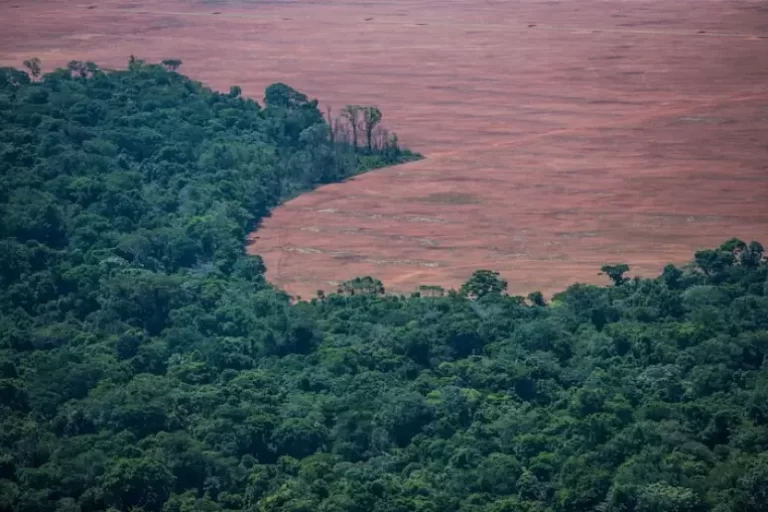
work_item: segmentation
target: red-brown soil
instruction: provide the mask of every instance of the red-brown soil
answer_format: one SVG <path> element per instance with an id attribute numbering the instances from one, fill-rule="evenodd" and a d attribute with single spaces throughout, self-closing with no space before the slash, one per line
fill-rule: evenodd
<path id="1" fill-rule="evenodd" d="M 308 296 L 354 276 L 375 275 L 391 290 L 409 291 L 424 283 L 457 286 L 477 268 L 497 269 L 510 281 L 511 292 L 556 291 L 575 281 L 602 282 L 597 273 L 602 263 L 627 261 L 639 275 L 656 273 L 665 262 L 686 262 L 696 249 L 712 246 L 731 236 L 768 241 L 768 8 L 762 0 L 547 1 L 465 0 L 129 1 L 0 1 L 0 65 L 19 65 L 23 59 L 38 55 L 47 69 L 74 59 L 94 60 L 105 66 L 124 66 L 130 53 L 152 61 L 173 57 L 184 59 L 183 71 L 219 89 L 239 83 L 247 94 L 259 96 L 267 84 L 280 80 L 337 107 L 345 103 L 376 104 L 383 110 L 388 127 L 398 131 L 405 143 L 428 157 L 423 161 L 381 170 L 301 196 L 276 210 L 264 223 L 249 251 L 264 255 L 271 280 L 292 293 Z"/>

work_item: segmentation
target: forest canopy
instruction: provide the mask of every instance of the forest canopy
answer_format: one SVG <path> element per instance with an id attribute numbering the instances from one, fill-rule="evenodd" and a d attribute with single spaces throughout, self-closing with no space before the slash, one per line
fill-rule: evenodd
<path id="1" fill-rule="evenodd" d="M 337 292 L 298 303 L 266 282 L 264 262 L 243 252 L 245 236 L 274 205 L 305 190 L 371 169 L 417 158 L 380 129 L 378 108 L 349 105 L 334 119 L 325 119 L 316 102 L 282 83 L 268 87 L 263 105 L 243 97 L 238 86 L 219 94 L 179 74 L 177 58 L 155 66 L 132 58 L 127 70 L 103 71 L 94 63 L 73 62 L 66 68 L 42 76 L 39 62 L 29 61 L 28 72 L 0 68 L 0 506 L 0 512 L 192 511 L 325 512 L 709 512 L 767 512 L 768 503 L 768 269 L 762 244 L 734 239 L 695 254 L 689 266 L 667 266 L 655 279 L 630 278 L 627 264 L 604 265 L 608 286 L 574 285 L 548 301 L 537 291 L 524 298 L 507 295 L 507 283 L 494 271 L 480 269 L 457 291 L 427 285 L 408 297 L 385 294 L 383 283 L 368 275 L 341 284 Z"/>

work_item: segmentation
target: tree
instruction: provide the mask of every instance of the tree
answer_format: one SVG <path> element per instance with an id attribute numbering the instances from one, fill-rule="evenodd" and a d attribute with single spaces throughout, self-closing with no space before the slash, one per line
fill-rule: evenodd
<path id="1" fill-rule="evenodd" d="M 182 60 L 178 59 L 167 59 L 162 61 L 162 65 L 167 69 L 171 71 L 177 71 L 182 64 Z"/>
<path id="2" fill-rule="evenodd" d="M 41 62 L 39 58 L 35 57 L 24 61 L 23 64 L 29 71 L 33 79 L 37 80 L 41 73 Z"/>
<path id="3" fill-rule="evenodd" d="M 144 338 L 142 331 L 134 329 L 132 329 L 120 335 L 115 345 L 116 354 L 120 360 L 128 359 L 135 356 L 138 352 L 138 350 Z"/>
<path id="4" fill-rule="evenodd" d="M 622 264 L 610 265 L 605 265 L 601 267 L 601 275 L 607 275 L 615 286 L 619 286 L 623 284 L 629 280 L 623 275 L 631 269 L 627 264 L 621 263 Z"/>
<path id="5" fill-rule="evenodd" d="M 737 498 L 738 509 L 747 512 L 768 512 L 768 456 L 761 454 L 754 463 L 738 481 L 738 488 L 739 492 Z"/>
<path id="6" fill-rule="evenodd" d="M 357 152 L 358 144 L 358 131 L 360 124 L 360 116 L 362 107 L 355 105 L 347 105 L 342 109 L 341 114 L 347 121 L 352 134 L 352 141 L 353 149 Z"/>
<path id="7" fill-rule="evenodd" d="M 144 60 L 138 59 L 132 54 L 129 56 L 128 71 L 134 72 L 140 69 L 144 66 L 145 62 Z"/>
<path id="8" fill-rule="evenodd" d="M 369 154 L 373 154 L 373 139 L 374 131 L 382 119 L 382 113 L 377 107 L 373 106 L 362 107 L 363 126 L 366 136 L 368 152 Z"/>
<path id="9" fill-rule="evenodd" d="M 764 248 L 758 241 L 753 241 L 739 254 L 739 260 L 742 266 L 749 268 L 757 268 L 763 260 Z"/>
<path id="10" fill-rule="evenodd" d="M 248 256 L 250 257 L 240 258 L 235 264 L 233 270 L 233 275 L 250 283 L 261 284 L 264 282 L 264 276 L 267 271 L 266 266 L 260 256 Z"/>
<path id="11" fill-rule="evenodd" d="M 97 73 L 101 71 L 98 65 L 94 62 L 90 61 L 86 61 L 85 64 L 86 72 L 87 72 L 89 76 L 93 76 L 97 74 Z"/>
<path id="12" fill-rule="evenodd" d="M 356 295 L 382 295 L 386 292 L 381 281 L 369 276 L 361 278 L 359 277 L 352 280 L 342 282 L 337 289 L 339 294 L 351 296 Z"/>
<path id="13" fill-rule="evenodd" d="M 302 93 L 283 83 L 274 83 L 267 87 L 265 91 L 265 102 L 267 106 L 288 109 L 297 108 L 309 102 L 308 97 Z"/>
<path id="14" fill-rule="evenodd" d="M 87 78 L 87 68 L 85 63 L 86 62 L 82 61 L 73 60 L 68 62 L 67 68 L 73 76 L 77 76 L 81 78 Z"/>
<path id="15" fill-rule="evenodd" d="M 401 157 L 402 151 L 399 145 L 399 140 L 397 135 L 395 132 L 386 134 L 387 138 L 384 144 L 383 154 L 384 158 L 388 161 L 398 161 L 396 160 Z"/>
<path id="16" fill-rule="evenodd" d="M 432 420 L 434 415 L 434 408 L 426 402 L 423 396 L 414 392 L 395 394 L 387 398 L 374 422 L 386 430 L 392 440 L 400 446 L 404 446 Z"/>
<path id="17" fill-rule="evenodd" d="M 421 296 L 428 297 L 441 297 L 445 295 L 445 290 L 443 287 L 436 285 L 420 285 L 418 289 Z"/>
<path id="18" fill-rule="evenodd" d="M 638 492 L 636 510 L 638 512 L 696 512 L 706 510 L 698 496 L 689 488 L 671 486 L 663 483 L 656 483 L 644 487 Z"/>
<path id="19" fill-rule="evenodd" d="M 107 491 L 111 503 L 122 510 L 128 510 L 137 507 L 149 512 L 161 510 L 163 505 L 170 495 L 175 478 L 162 463 L 146 458 L 138 459 L 119 459 L 104 476 L 103 488 Z"/>
<path id="20" fill-rule="evenodd" d="M 717 250 L 703 250 L 695 252 L 695 260 L 696 264 L 704 273 L 707 277 L 717 277 L 727 269 L 733 265 L 735 258 L 732 252 Z"/>
<path id="21" fill-rule="evenodd" d="M 725 242 L 720 245 L 719 250 L 721 251 L 734 253 L 739 252 L 743 250 L 747 247 L 745 242 L 738 238 L 731 238 Z"/>
<path id="22" fill-rule="evenodd" d="M 491 270 L 478 270 L 473 273 L 469 280 L 462 285 L 460 292 L 463 296 L 478 299 L 488 295 L 501 295 L 505 293 L 508 285 L 507 281 L 501 278 L 499 273 Z"/>
<path id="23" fill-rule="evenodd" d="M 675 289 L 680 285 L 680 281 L 684 273 L 674 265 L 669 264 L 664 267 L 661 278 L 666 284 L 670 289 Z"/>
<path id="24" fill-rule="evenodd" d="M 15 99 L 19 89 L 30 82 L 30 78 L 28 74 L 22 71 L 20 71 L 14 68 L 0 68 L 0 87 L 7 90 L 11 99 Z"/>
<path id="25" fill-rule="evenodd" d="M 536 291 L 529 293 L 527 297 L 531 304 L 537 306 L 542 307 L 546 306 L 546 302 L 543 295 L 540 291 Z"/>
<path id="26" fill-rule="evenodd" d="M 328 135 L 331 147 L 334 147 L 336 142 L 336 137 L 338 130 L 338 119 L 333 116 L 333 111 L 331 106 L 327 104 L 326 109 L 326 114 L 327 122 L 329 129 Z"/>

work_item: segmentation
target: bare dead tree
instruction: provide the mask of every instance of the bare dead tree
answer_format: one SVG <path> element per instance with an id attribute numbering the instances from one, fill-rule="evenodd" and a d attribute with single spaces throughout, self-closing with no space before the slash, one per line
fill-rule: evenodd
<path id="1" fill-rule="evenodd" d="M 390 137 L 390 133 L 387 129 L 380 125 L 378 125 L 374 130 L 372 135 L 373 141 L 373 147 L 378 151 L 382 151 L 386 146 L 388 142 Z"/>
<path id="2" fill-rule="evenodd" d="M 334 119 L 335 129 L 335 137 L 337 142 L 343 142 L 351 144 L 352 140 L 351 130 L 348 123 L 344 122 L 345 118 L 338 116 Z"/>

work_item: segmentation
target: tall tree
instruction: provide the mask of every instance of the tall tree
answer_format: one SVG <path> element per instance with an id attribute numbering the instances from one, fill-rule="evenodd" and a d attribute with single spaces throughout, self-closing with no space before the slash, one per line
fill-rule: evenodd
<path id="1" fill-rule="evenodd" d="M 472 275 L 468 281 L 462 285 L 461 290 L 462 295 L 472 298 L 480 298 L 489 295 L 501 295 L 505 293 L 508 285 L 506 280 L 500 277 L 500 273 L 489 270 L 477 270 Z"/>
<path id="2" fill-rule="evenodd" d="M 332 147 L 335 146 L 337 130 L 337 119 L 333 117 L 333 110 L 331 106 L 327 104 L 326 109 L 326 113 L 327 121 L 329 128 L 329 142 Z"/>
<path id="3" fill-rule="evenodd" d="M 228 95 L 231 98 L 237 98 L 241 96 L 242 92 L 242 90 L 240 86 L 235 85 L 230 87 L 230 91 Z"/>
<path id="4" fill-rule="evenodd" d="M 41 62 L 39 58 L 33 57 L 32 59 L 26 60 L 22 63 L 29 71 L 34 80 L 37 80 L 41 73 Z"/>
<path id="5" fill-rule="evenodd" d="M 136 55 L 131 54 L 129 57 L 128 70 L 131 71 L 136 71 L 140 69 L 144 66 L 145 62 L 144 60 L 138 59 L 134 56 Z"/>
<path id="6" fill-rule="evenodd" d="M 367 106 L 362 109 L 363 114 L 362 119 L 367 142 L 367 146 L 369 154 L 373 154 L 373 137 L 375 129 L 382 119 L 382 113 L 376 106 Z"/>
<path id="7" fill-rule="evenodd" d="M 763 258 L 764 252 L 764 247 L 758 241 L 753 241 L 739 254 L 739 260 L 742 265 L 749 268 L 755 268 L 759 265 Z"/>
<path id="8" fill-rule="evenodd" d="M 610 265 L 605 265 L 601 267 L 601 273 L 608 276 L 615 286 L 619 286 L 625 283 L 628 279 L 623 275 L 631 269 L 627 264 L 621 263 L 622 264 Z"/>
<path id="9" fill-rule="evenodd" d="M 352 142 L 354 150 L 357 151 L 358 145 L 358 132 L 360 125 L 360 118 L 362 107 L 355 105 L 346 105 L 341 112 L 342 116 L 348 121 L 352 136 Z"/>
<path id="10" fill-rule="evenodd" d="M 734 264 L 735 258 L 732 252 L 721 250 L 703 250 L 695 252 L 695 263 L 707 276 L 714 277 L 723 272 Z"/>
<path id="11" fill-rule="evenodd" d="M 86 78 L 88 73 L 87 68 L 85 62 L 76 60 L 68 61 L 67 68 L 73 76 L 78 76 L 81 78 Z"/>

